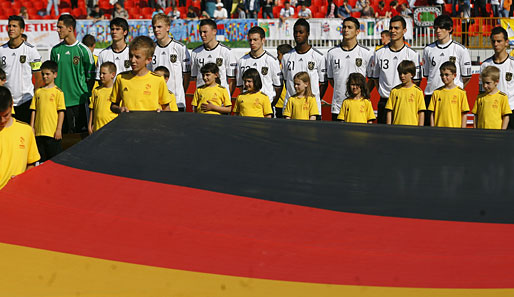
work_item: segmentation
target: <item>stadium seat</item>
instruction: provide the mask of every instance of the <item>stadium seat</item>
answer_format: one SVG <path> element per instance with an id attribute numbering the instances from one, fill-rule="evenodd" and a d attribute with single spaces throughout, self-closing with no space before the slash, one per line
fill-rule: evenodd
<path id="1" fill-rule="evenodd" d="M 134 3 L 131 1 L 126 1 L 124 4 L 125 7 L 123 7 L 127 10 L 133 7 L 134 7 Z"/>
<path id="2" fill-rule="evenodd" d="M 141 14 L 146 15 L 150 14 L 151 15 L 153 13 L 154 9 L 150 7 L 145 7 L 141 9 Z"/>
<path id="3" fill-rule="evenodd" d="M 192 2 L 192 6 L 196 7 L 200 9 L 201 9 L 201 1 L 199 0 L 193 0 Z"/>
<path id="4" fill-rule="evenodd" d="M 317 12 L 313 14 L 313 17 L 316 18 L 324 18 L 326 14 L 325 14 L 321 12 Z"/>
<path id="5" fill-rule="evenodd" d="M 278 18 L 280 13 L 280 10 L 284 7 L 280 6 L 274 6 L 273 9 L 273 15 Z"/>
<path id="6" fill-rule="evenodd" d="M 185 18 L 187 14 L 187 7 L 178 7 L 179 12 L 180 10 L 181 18 Z"/>
<path id="7" fill-rule="evenodd" d="M 164 11 L 165 14 L 167 15 L 171 12 L 173 8 L 170 6 L 171 7 L 167 7 Z"/>
<path id="8" fill-rule="evenodd" d="M 82 10 L 80 8 L 77 8 L 73 9 L 71 14 L 76 18 L 78 18 L 82 16 Z"/>
<path id="9" fill-rule="evenodd" d="M 33 7 L 38 10 L 44 9 L 46 8 L 45 3 L 44 3 L 41 1 L 36 1 L 38 2 L 33 2 Z"/>
<path id="10" fill-rule="evenodd" d="M 72 9 L 68 7 L 66 8 L 59 9 L 59 12 L 62 14 L 67 13 L 71 14 L 72 13 Z"/>
<path id="11" fill-rule="evenodd" d="M 348 0 L 348 4 L 352 6 L 352 8 L 354 8 L 357 2 L 357 0 Z"/>
<path id="12" fill-rule="evenodd" d="M 148 13 L 141 16 L 143 17 L 140 18 L 147 19 L 152 19 L 152 13 Z"/>
<path id="13" fill-rule="evenodd" d="M 149 6 L 148 5 L 147 1 L 141 0 L 137 3 L 139 3 L 139 7 L 141 8 Z"/>
<path id="14" fill-rule="evenodd" d="M 352 12 L 351 15 L 352 17 L 359 18 L 361 14 L 361 12 Z"/>
<path id="15" fill-rule="evenodd" d="M 129 14 L 130 18 L 139 18 L 139 13 L 140 15 L 139 10 L 140 12 L 139 8 L 133 7 L 135 8 L 132 8 L 128 9 Z"/>

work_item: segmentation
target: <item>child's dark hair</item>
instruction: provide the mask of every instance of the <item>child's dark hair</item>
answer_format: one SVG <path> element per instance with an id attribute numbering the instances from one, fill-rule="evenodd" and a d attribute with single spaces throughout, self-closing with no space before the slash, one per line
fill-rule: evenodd
<path id="1" fill-rule="evenodd" d="M 391 34 L 389 30 L 384 30 L 381 32 L 381 36 L 384 35 L 388 36 L 389 38 L 391 35 Z"/>
<path id="2" fill-rule="evenodd" d="M 282 44 L 277 47 L 277 52 L 278 50 L 281 54 L 285 54 L 291 51 L 294 48 L 289 44 Z"/>
<path id="3" fill-rule="evenodd" d="M 203 66 L 202 66 L 200 70 L 201 74 L 212 73 L 218 75 L 218 76 L 216 79 L 216 83 L 221 84 L 221 81 L 219 77 L 219 70 L 218 66 L 214 63 L 208 63 Z"/>
<path id="4" fill-rule="evenodd" d="M 58 64 L 55 62 L 50 60 L 46 60 L 41 66 L 40 69 L 43 70 L 49 70 L 53 72 L 53 73 L 57 73 L 58 71 Z"/>
<path id="5" fill-rule="evenodd" d="M 404 60 L 398 65 L 397 69 L 399 74 L 402 74 L 411 73 L 414 78 L 416 74 L 416 66 L 414 62 L 409 60 Z"/>
<path id="6" fill-rule="evenodd" d="M 361 91 L 361 96 L 366 99 L 370 99 L 370 95 L 368 89 L 366 85 L 366 78 L 360 73 L 351 73 L 348 78 L 347 80 L 346 87 L 346 96 L 349 98 L 353 98 L 356 96 L 352 93 L 351 89 L 351 85 L 357 85 L 360 87 Z"/>
<path id="7" fill-rule="evenodd" d="M 440 66 L 440 70 L 441 72 L 445 70 L 449 70 L 452 74 L 456 74 L 457 73 L 457 69 L 455 63 L 454 63 L 450 61 L 446 61 Z"/>
<path id="8" fill-rule="evenodd" d="M 1 68 L 0 69 L 0 80 L 4 81 L 4 80 L 8 79 L 6 77 L 6 75 L 5 71 Z"/>
<path id="9" fill-rule="evenodd" d="M 4 86 L 0 86 L 0 112 L 4 112 L 8 109 L 6 108 L 11 108 L 13 102 L 11 93 L 8 88 Z"/>
<path id="10" fill-rule="evenodd" d="M 153 70 L 155 71 L 153 72 L 163 72 L 164 75 L 163 75 L 165 79 L 168 79 L 170 77 L 170 73 L 167 67 L 163 66 L 159 66 Z"/>
<path id="11" fill-rule="evenodd" d="M 108 62 L 103 62 L 100 66 L 100 68 L 107 68 L 110 73 L 116 73 L 117 69 L 116 65 L 112 62 L 106 61 Z"/>
<path id="12" fill-rule="evenodd" d="M 246 90 L 252 93 L 254 93 L 260 91 L 262 87 L 262 81 L 258 71 L 256 69 L 252 68 L 245 70 L 242 77 L 244 79 L 242 80 L 251 79 L 253 80 L 253 90 Z"/>
<path id="13" fill-rule="evenodd" d="M 84 36 L 82 40 L 82 43 L 88 47 L 93 47 L 91 46 L 95 45 L 96 41 L 95 37 L 90 34 L 88 34 Z"/>

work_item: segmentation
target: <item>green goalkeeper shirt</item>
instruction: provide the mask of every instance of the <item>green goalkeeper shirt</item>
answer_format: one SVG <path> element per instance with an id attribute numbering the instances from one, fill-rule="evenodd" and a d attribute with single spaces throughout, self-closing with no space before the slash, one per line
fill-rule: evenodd
<path id="1" fill-rule="evenodd" d="M 72 45 L 67 45 L 66 43 L 62 42 L 52 48 L 51 52 L 50 59 L 58 64 L 58 74 L 55 83 L 64 93 L 66 107 L 74 106 L 86 103 L 90 95 L 87 82 L 93 78 L 94 78 L 95 70 L 94 58 L 89 49 L 83 44 L 77 41 Z"/>

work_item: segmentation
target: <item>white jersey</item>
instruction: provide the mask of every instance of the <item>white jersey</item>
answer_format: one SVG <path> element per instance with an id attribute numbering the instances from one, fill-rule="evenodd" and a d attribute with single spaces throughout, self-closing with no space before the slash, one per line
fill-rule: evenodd
<path id="1" fill-rule="evenodd" d="M 385 46 L 376 50 L 372 62 L 372 78 L 380 80 L 379 81 L 378 91 L 381 98 L 388 98 L 391 90 L 401 83 L 397 69 L 398 66 L 402 61 L 407 60 L 413 61 L 416 66 L 416 74 L 412 80 L 421 80 L 421 75 L 420 58 L 416 51 L 405 45 L 399 51 L 394 51 L 390 49 L 389 45 L 385 45 Z"/>
<path id="2" fill-rule="evenodd" d="M 11 91 L 13 99 L 14 106 L 18 106 L 32 99 L 34 92 L 34 86 L 32 82 L 32 76 L 33 72 L 40 71 L 41 61 L 41 56 L 35 47 L 27 42 L 23 42 L 16 48 L 9 48 L 8 43 L 1 45 L 0 50 L 1 68 L 5 71 L 7 80 L 5 86 Z"/>
<path id="3" fill-rule="evenodd" d="M 287 92 L 284 101 L 284 106 L 286 106 L 288 99 L 296 93 L 294 86 L 294 77 L 296 73 L 305 71 L 310 75 L 311 89 L 316 99 L 320 113 L 321 115 L 321 103 L 319 83 L 326 83 L 326 66 L 325 59 L 321 52 L 311 47 L 306 53 L 300 54 L 294 48 L 289 52 L 283 55 L 282 62 L 282 71 Z"/>
<path id="4" fill-rule="evenodd" d="M 276 96 L 275 87 L 280 87 L 283 81 L 280 66 L 278 59 L 266 51 L 259 57 L 254 57 L 249 53 L 243 56 L 237 63 L 237 86 L 241 88 L 244 84 L 243 79 L 243 73 L 247 70 L 251 68 L 257 69 L 261 77 L 262 85 L 261 92 L 268 96 L 271 103 Z"/>
<path id="5" fill-rule="evenodd" d="M 501 92 L 506 93 L 508 97 L 511 110 L 514 110 L 514 57 L 509 55 L 503 62 L 499 63 L 495 63 L 493 59 L 494 56 L 487 59 L 481 64 L 480 72 L 482 72 L 486 66 L 493 66 L 497 67 L 500 71 L 500 75 L 499 82 L 497 87 Z M 481 84 L 480 80 L 480 89 L 482 89 Z"/>
<path id="6" fill-rule="evenodd" d="M 224 87 L 228 90 L 231 96 L 227 78 L 231 78 L 235 77 L 237 64 L 236 59 L 230 48 L 229 48 L 219 42 L 216 47 L 210 50 L 208 50 L 202 45 L 196 48 L 192 52 L 191 59 L 192 63 L 191 68 L 191 76 L 196 78 L 196 84 L 197 88 L 203 85 L 204 83 L 201 72 L 200 71 L 201 67 L 208 63 L 215 63 L 219 67 L 221 84 Z"/>
<path id="7" fill-rule="evenodd" d="M 153 71 L 160 66 L 166 67 L 170 71 L 170 76 L 167 85 L 169 90 L 175 95 L 178 108 L 186 108 L 185 93 L 183 82 L 183 74 L 191 72 L 191 58 L 186 46 L 182 43 L 174 40 L 171 40 L 166 46 L 162 47 L 156 42 L 156 46 L 152 61 L 149 65 L 149 69 Z"/>
<path id="8" fill-rule="evenodd" d="M 334 88 L 331 112 L 335 114 L 339 114 L 343 100 L 346 98 L 346 85 L 348 77 L 352 73 L 359 73 L 366 77 L 370 76 L 371 60 L 373 56 L 373 52 L 367 48 L 357 44 L 355 47 L 349 50 L 344 50 L 341 46 L 337 46 L 329 50 L 326 58 L 327 78 L 334 80 Z"/>
<path id="9" fill-rule="evenodd" d="M 454 82 L 458 86 L 464 89 L 463 78 L 470 78 L 472 69 L 471 64 L 471 60 L 469 52 L 464 46 L 457 42 L 450 40 L 448 43 L 443 45 L 438 43 L 437 41 L 426 46 L 423 51 L 423 73 L 424 77 L 427 77 L 427 84 L 425 90 L 425 95 L 432 95 L 434 91 L 444 85 L 440 77 L 440 67 L 444 62 L 451 61 L 456 65 L 457 71 L 457 76 Z"/>
<path id="10" fill-rule="evenodd" d="M 98 56 L 96 74 L 96 80 L 100 80 L 100 66 L 105 62 L 113 62 L 116 66 L 116 75 L 122 72 L 130 71 L 132 70 L 129 58 L 129 49 L 128 44 L 124 49 L 119 52 L 117 52 L 110 46 L 101 51 Z"/>

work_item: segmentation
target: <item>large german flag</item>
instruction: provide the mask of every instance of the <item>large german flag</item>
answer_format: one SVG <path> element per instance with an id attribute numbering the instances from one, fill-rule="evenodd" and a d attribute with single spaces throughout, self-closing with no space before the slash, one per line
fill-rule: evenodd
<path id="1" fill-rule="evenodd" d="M 514 296 L 514 139 L 512 133 L 470 130 L 397 127 L 223 117 L 176 113 L 130 113 L 121 116 L 101 130 L 56 158 L 16 178 L 0 192 L 0 296 L 389 296 Z"/>

